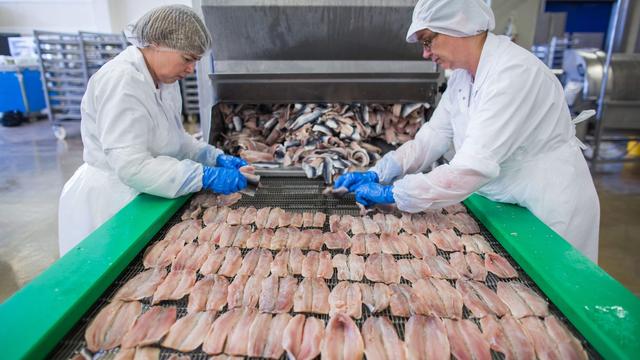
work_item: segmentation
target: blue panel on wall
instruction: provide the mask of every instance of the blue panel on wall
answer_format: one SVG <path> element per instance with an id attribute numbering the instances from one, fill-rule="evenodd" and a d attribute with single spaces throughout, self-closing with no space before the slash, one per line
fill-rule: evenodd
<path id="1" fill-rule="evenodd" d="M 25 112 L 25 108 L 20 87 L 18 78 L 15 71 L 0 71 L 0 112 L 5 112 L 11 110 Z M 28 101 L 30 112 L 38 112 L 46 107 L 41 79 L 40 76 L 40 71 L 26 69 L 22 71 L 23 77 L 23 83 Z"/>
<path id="2" fill-rule="evenodd" d="M 545 12 L 566 12 L 567 16 L 565 32 L 598 32 L 605 33 L 605 38 L 608 28 L 613 2 L 573 1 L 569 2 L 563 1 L 546 1 Z"/>

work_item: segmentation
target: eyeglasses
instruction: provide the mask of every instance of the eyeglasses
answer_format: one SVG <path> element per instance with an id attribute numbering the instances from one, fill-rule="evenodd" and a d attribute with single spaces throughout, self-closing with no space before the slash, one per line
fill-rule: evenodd
<path id="1" fill-rule="evenodd" d="M 438 33 L 434 33 L 436 34 L 434 35 L 428 39 L 422 41 L 423 48 L 430 51 L 431 49 L 433 40 L 438 36 Z"/>

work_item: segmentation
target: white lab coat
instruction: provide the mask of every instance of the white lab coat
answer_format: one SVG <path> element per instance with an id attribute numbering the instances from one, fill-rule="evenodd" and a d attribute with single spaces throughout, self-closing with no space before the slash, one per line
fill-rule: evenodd
<path id="1" fill-rule="evenodd" d="M 372 170 L 378 173 L 382 183 L 394 183 L 393 193 L 399 209 L 411 212 L 446 206 L 463 200 L 474 192 L 496 201 L 518 204 L 525 207 L 593 261 L 597 261 L 599 222 L 599 202 L 587 164 L 580 150 L 561 85 L 549 69 L 529 52 L 513 43 L 506 37 L 489 33 L 483 48 L 475 81 L 466 70 L 454 70 L 449 80 L 447 89 L 429 121 L 418 132 L 415 139 L 406 143 L 380 160 Z M 450 163 L 438 167 L 426 174 L 421 173 L 449 149 L 452 141 L 456 153 Z"/>
<path id="2" fill-rule="evenodd" d="M 223 152 L 210 145 L 196 140 L 183 130 L 181 114 L 181 100 L 178 83 L 162 84 L 157 90 L 139 48 L 131 46 L 106 64 L 90 79 L 81 106 L 81 133 L 84 146 L 83 158 L 85 162 L 64 186 L 59 202 L 59 248 L 61 256 L 73 247 L 117 212 L 141 192 L 171 198 L 198 191 L 202 188 L 203 165 L 215 166 L 216 157 Z"/>

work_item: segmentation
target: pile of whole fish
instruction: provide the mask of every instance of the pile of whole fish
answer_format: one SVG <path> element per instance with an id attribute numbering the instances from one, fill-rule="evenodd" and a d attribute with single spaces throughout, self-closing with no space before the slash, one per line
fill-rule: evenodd
<path id="1" fill-rule="evenodd" d="M 224 118 L 225 132 L 222 146 L 226 151 L 239 156 L 252 163 L 276 163 L 286 167 L 293 166 L 301 166 L 308 178 L 322 177 L 327 184 L 331 184 L 336 176 L 348 171 L 365 168 L 374 165 L 381 155 L 382 149 L 371 142 L 382 141 L 392 146 L 398 146 L 412 139 L 425 121 L 429 103 L 387 105 L 371 104 L 324 104 L 238 105 L 220 104 L 219 108 Z"/>

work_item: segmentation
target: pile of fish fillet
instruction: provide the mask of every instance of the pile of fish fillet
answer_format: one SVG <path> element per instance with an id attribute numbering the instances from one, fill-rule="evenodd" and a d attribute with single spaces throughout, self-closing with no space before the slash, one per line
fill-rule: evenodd
<path id="1" fill-rule="evenodd" d="M 460 204 L 437 210 L 414 214 L 328 215 L 321 212 L 294 212 L 275 207 L 237 207 L 240 195 L 218 196 L 211 193 L 201 193 L 195 197 L 182 215 L 183 221 L 173 226 L 162 239 L 148 247 L 143 258 L 144 270 L 126 282 L 90 323 L 85 333 L 86 348 L 93 353 L 117 348 L 116 359 L 159 358 L 161 348 L 171 352 L 174 359 L 187 359 L 190 352 L 205 353 L 213 359 L 234 359 L 246 357 L 304 359 L 435 359 L 491 359 L 492 351 L 504 354 L 507 359 L 564 358 L 586 359 L 582 345 L 556 317 L 550 314 L 547 301 L 518 280 L 519 274 L 508 261 L 496 252 L 480 232 L 479 226 Z M 179 313 L 174 301 L 187 301 L 186 313 Z"/>
<path id="2" fill-rule="evenodd" d="M 302 168 L 308 178 L 323 178 L 326 184 L 331 184 L 337 176 L 347 171 L 361 169 L 374 165 L 381 155 L 382 149 L 372 143 L 379 140 L 393 147 L 411 140 L 425 121 L 429 104 L 416 103 L 387 105 L 369 104 L 296 104 L 274 105 L 238 105 L 220 104 L 219 108 L 224 119 L 225 128 L 224 141 L 218 145 L 228 152 L 241 157 L 251 163 L 265 163 L 280 164 L 286 167 L 294 166 Z"/>

